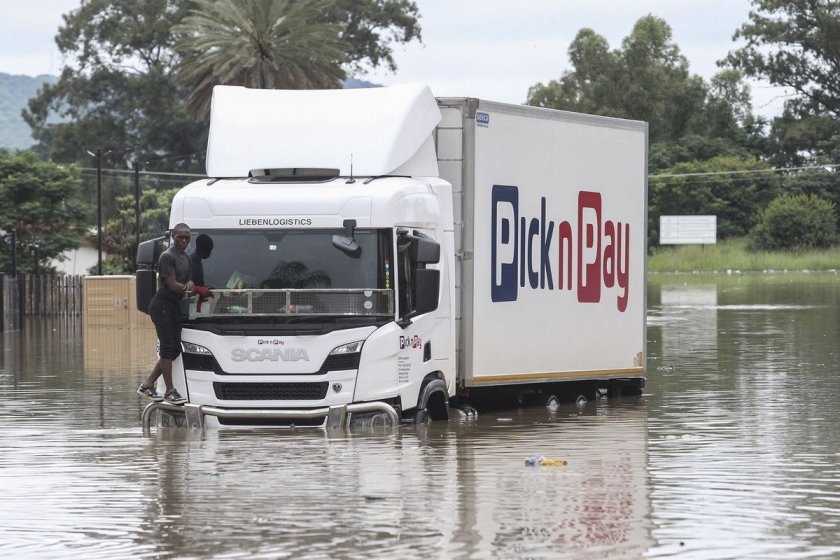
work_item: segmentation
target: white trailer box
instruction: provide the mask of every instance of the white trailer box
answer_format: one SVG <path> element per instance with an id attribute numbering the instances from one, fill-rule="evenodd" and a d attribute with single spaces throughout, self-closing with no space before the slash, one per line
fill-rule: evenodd
<path id="1" fill-rule="evenodd" d="M 437 151 L 441 176 L 453 185 L 458 262 L 459 311 L 459 380 L 466 386 L 576 379 L 598 379 L 644 376 L 646 273 L 647 128 L 645 123 L 464 98 L 438 100 L 444 117 L 437 129 Z"/>
<path id="2" fill-rule="evenodd" d="M 207 301 L 186 298 L 183 353 L 173 364 L 175 387 L 190 400 L 183 408 L 192 424 L 307 423 L 337 425 L 364 415 L 385 415 L 393 422 L 448 417 L 450 404 L 481 404 L 490 392 L 549 395 L 573 386 L 575 393 L 593 394 L 599 388 L 639 392 L 644 380 L 646 248 L 646 123 L 460 98 L 435 99 L 426 85 L 348 91 L 285 91 L 216 87 L 212 105 L 207 164 L 209 177 L 183 188 L 173 200 L 169 226 L 182 222 L 214 240 L 212 255 L 203 262 L 204 275 L 215 296 Z M 138 249 L 138 308 L 148 309 L 158 246 L 153 240 Z"/>

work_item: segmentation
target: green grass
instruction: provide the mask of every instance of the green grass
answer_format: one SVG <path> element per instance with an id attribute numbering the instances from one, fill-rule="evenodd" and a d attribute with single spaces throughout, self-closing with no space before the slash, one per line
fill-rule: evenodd
<path id="1" fill-rule="evenodd" d="M 791 252 L 783 251 L 749 251 L 746 238 L 723 241 L 713 245 L 684 245 L 655 247 L 652 254 L 648 259 L 648 272 L 715 272 L 738 271 L 790 271 L 813 270 L 835 270 L 840 268 L 840 247 L 828 249 Z"/>

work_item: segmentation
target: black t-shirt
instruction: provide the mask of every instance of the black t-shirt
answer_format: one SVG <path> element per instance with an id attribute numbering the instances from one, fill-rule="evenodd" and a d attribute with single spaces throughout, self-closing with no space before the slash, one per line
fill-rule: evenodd
<path id="1" fill-rule="evenodd" d="M 175 301 L 182 299 L 183 294 L 177 294 L 170 291 L 166 285 L 165 277 L 174 275 L 177 282 L 184 284 L 190 279 L 190 261 L 189 256 L 185 253 L 179 253 L 175 251 L 174 247 L 171 247 L 159 256 L 158 269 L 159 278 L 157 294 Z"/>

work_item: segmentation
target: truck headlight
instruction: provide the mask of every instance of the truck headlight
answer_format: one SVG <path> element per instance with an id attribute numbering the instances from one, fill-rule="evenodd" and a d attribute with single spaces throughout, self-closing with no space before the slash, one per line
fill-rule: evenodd
<path id="1" fill-rule="evenodd" d="M 349 343 L 336 347 L 330 353 L 330 355 L 338 355 L 351 354 L 360 352 L 362 346 L 364 341 L 357 341 Z"/>
<path id="2" fill-rule="evenodd" d="M 182 348 L 183 352 L 192 354 L 205 355 L 211 356 L 212 354 L 209 349 L 199 345 L 187 342 L 182 342 Z"/>

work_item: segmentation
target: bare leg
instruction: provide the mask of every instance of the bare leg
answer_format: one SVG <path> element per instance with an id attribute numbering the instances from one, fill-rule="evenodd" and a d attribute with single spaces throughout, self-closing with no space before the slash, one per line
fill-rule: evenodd
<path id="1" fill-rule="evenodd" d="M 158 379 L 162 373 L 161 362 L 164 359 L 159 359 L 154 368 L 152 372 L 145 382 L 143 386 L 149 387 L 153 387 Z M 170 363 L 170 377 L 171 375 L 171 361 Z"/>
<path id="2" fill-rule="evenodd" d="M 172 378 L 172 360 L 163 358 L 161 358 L 158 363 L 163 377 L 167 392 L 174 388 Z"/>

